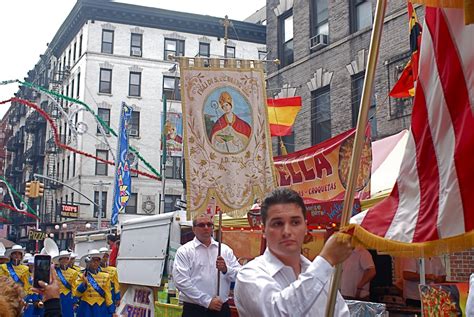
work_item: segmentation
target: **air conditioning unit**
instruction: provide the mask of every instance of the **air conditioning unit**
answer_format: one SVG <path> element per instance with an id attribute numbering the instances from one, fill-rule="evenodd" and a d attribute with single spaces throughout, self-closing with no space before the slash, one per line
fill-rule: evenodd
<path id="1" fill-rule="evenodd" d="M 132 136 L 138 136 L 139 134 L 139 130 L 137 129 L 130 129 L 129 131 L 129 135 Z"/>
<path id="2" fill-rule="evenodd" d="M 134 48 L 136 47 L 132 48 L 131 53 L 132 56 L 136 56 L 140 57 L 142 56 L 142 52 L 141 48 Z"/>
<path id="3" fill-rule="evenodd" d="M 310 39 L 310 46 L 311 50 L 315 50 L 319 49 L 328 45 L 328 35 L 324 34 L 318 34 Z"/>

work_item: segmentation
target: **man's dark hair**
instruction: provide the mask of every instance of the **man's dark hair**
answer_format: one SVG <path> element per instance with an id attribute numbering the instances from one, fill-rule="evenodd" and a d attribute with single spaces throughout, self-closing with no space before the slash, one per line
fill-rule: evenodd
<path id="1" fill-rule="evenodd" d="M 291 204 L 291 203 L 295 204 L 301 208 L 304 217 L 306 217 L 306 208 L 302 197 L 295 191 L 291 189 L 287 188 L 280 188 L 273 190 L 270 194 L 266 196 L 260 208 L 261 217 L 262 219 L 262 223 L 265 224 L 268 214 L 268 210 L 272 205 L 283 204 Z"/>

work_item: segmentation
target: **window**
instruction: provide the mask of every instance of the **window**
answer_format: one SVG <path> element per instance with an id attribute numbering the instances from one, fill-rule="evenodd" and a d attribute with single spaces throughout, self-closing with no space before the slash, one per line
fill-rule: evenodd
<path id="1" fill-rule="evenodd" d="M 71 47 L 68 52 L 68 64 L 67 64 L 69 68 L 71 64 Z"/>
<path id="2" fill-rule="evenodd" d="M 73 163 L 72 172 L 72 176 L 75 177 L 76 171 L 76 153 L 73 153 Z"/>
<path id="3" fill-rule="evenodd" d="M 235 58 L 235 47 L 231 46 L 225 46 L 225 58 Z"/>
<path id="4" fill-rule="evenodd" d="M 166 162 L 166 166 L 165 177 L 169 179 L 181 179 L 181 158 L 180 156 L 176 156 L 174 157 L 168 156 Z"/>
<path id="5" fill-rule="evenodd" d="M 163 79 L 163 95 L 166 96 L 167 100 L 181 100 L 180 89 L 180 79 L 176 77 L 164 76 Z"/>
<path id="6" fill-rule="evenodd" d="M 129 96 L 134 96 L 139 97 L 141 94 L 141 73 L 139 72 L 130 72 L 129 81 Z"/>
<path id="7" fill-rule="evenodd" d="M 71 204 L 74 204 L 74 193 L 71 193 Z"/>
<path id="8" fill-rule="evenodd" d="M 131 115 L 129 134 L 131 136 L 137 137 L 139 136 L 140 118 L 140 112 L 136 111 L 132 111 L 132 117 Z"/>
<path id="9" fill-rule="evenodd" d="M 80 57 L 82 54 L 82 46 L 83 36 L 81 33 L 79 40 L 79 51 L 78 56 Z"/>
<path id="10" fill-rule="evenodd" d="M 68 156 L 67 159 L 67 167 L 66 171 L 67 171 L 66 179 L 69 180 L 70 174 L 70 156 Z"/>
<path id="11" fill-rule="evenodd" d="M 63 159 L 62 162 L 62 172 L 61 174 L 62 182 L 64 182 L 65 170 L 65 159 Z"/>
<path id="12" fill-rule="evenodd" d="M 81 73 L 78 73 L 77 78 L 77 85 L 76 92 L 78 99 L 80 95 L 80 85 Z"/>
<path id="13" fill-rule="evenodd" d="M 131 48 L 130 55 L 132 56 L 141 57 L 142 55 L 142 44 L 143 34 L 133 33 L 131 35 Z"/>
<path id="14" fill-rule="evenodd" d="M 114 31 L 112 30 L 102 30 L 102 40 L 101 51 L 102 53 L 113 54 L 114 40 Z"/>
<path id="15" fill-rule="evenodd" d="M 168 39 L 165 38 L 164 51 L 164 60 L 168 60 L 169 59 L 169 55 L 176 56 L 184 56 L 185 50 L 185 44 L 184 40 Z"/>
<path id="16" fill-rule="evenodd" d="M 77 61 L 76 60 L 76 54 L 77 46 L 77 42 L 75 42 L 73 46 L 73 62 Z"/>
<path id="17" fill-rule="evenodd" d="M 355 127 L 357 124 L 358 117 L 363 89 L 363 86 L 365 73 L 363 72 L 352 76 L 352 120 L 352 127 Z M 368 119 L 371 125 L 371 133 L 372 137 L 376 137 L 377 135 L 376 109 L 376 106 L 374 94 L 373 93 L 371 100 L 371 105 L 369 110 Z"/>
<path id="18" fill-rule="evenodd" d="M 107 191 L 102 191 L 102 203 L 101 205 L 102 209 L 101 218 L 104 219 L 106 218 L 107 202 Z M 94 202 L 97 204 L 99 204 L 99 193 L 98 191 L 94 191 Z M 98 208 L 95 204 L 94 207 L 94 218 L 98 218 Z"/>
<path id="19" fill-rule="evenodd" d="M 352 32 L 356 32 L 372 25 L 372 6 L 370 1 L 366 0 L 350 0 L 350 8 L 351 30 Z"/>
<path id="20" fill-rule="evenodd" d="M 331 118 L 330 95 L 330 90 L 328 85 L 313 92 L 311 96 L 311 139 L 312 145 L 318 144 L 327 139 L 331 138 Z"/>
<path id="21" fill-rule="evenodd" d="M 267 52 L 265 51 L 263 51 L 259 50 L 258 53 L 258 59 L 261 60 L 266 60 L 267 56 Z"/>
<path id="22" fill-rule="evenodd" d="M 100 71 L 100 72 L 99 93 L 106 93 L 110 94 L 111 92 L 111 84 L 112 70 L 110 69 L 105 69 L 101 68 Z"/>
<path id="23" fill-rule="evenodd" d="M 204 43 L 200 42 L 199 45 L 199 56 L 202 57 L 210 57 L 210 44 L 208 43 Z"/>
<path id="24" fill-rule="evenodd" d="M 95 173 L 95 175 L 100 175 L 107 176 L 108 174 L 108 168 L 107 163 L 102 162 L 98 160 L 96 160 Z M 104 160 L 108 160 L 108 151 L 106 150 L 96 150 L 96 156 L 99 158 Z"/>
<path id="25" fill-rule="evenodd" d="M 280 66 L 285 66 L 290 64 L 294 62 L 293 47 L 293 17 L 292 10 L 289 10 L 288 12 L 282 15 L 279 19 L 279 30 L 280 28 L 279 37 L 279 43 L 280 41 L 279 50 L 280 58 L 281 62 Z"/>
<path id="26" fill-rule="evenodd" d="M 175 205 L 177 200 L 181 198 L 181 196 L 179 195 L 165 195 L 164 210 L 165 213 L 175 211 L 176 209 Z"/>
<path id="27" fill-rule="evenodd" d="M 98 117 L 102 119 L 109 127 L 110 125 L 110 109 L 102 108 L 98 108 Z M 105 126 L 104 128 L 105 132 L 108 134 L 110 133 L 108 129 Z M 100 133 L 100 130 L 98 125 L 96 133 Z"/>
<path id="28" fill-rule="evenodd" d="M 74 98 L 74 92 L 75 84 L 75 80 L 73 79 L 71 83 L 71 93 L 70 97 L 73 98 Z"/>
<path id="29" fill-rule="evenodd" d="M 125 208 L 125 213 L 128 214 L 137 214 L 137 204 L 138 206 L 137 197 L 137 193 L 131 193 L 126 207 Z"/>
<path id="30" fill-rule="evenodd" d="M 311 9 L 311 36 L 315 36 L 321 34 L 328 35 L 329 31 L 328 26 L 328 0 L 312 0 Z"/>

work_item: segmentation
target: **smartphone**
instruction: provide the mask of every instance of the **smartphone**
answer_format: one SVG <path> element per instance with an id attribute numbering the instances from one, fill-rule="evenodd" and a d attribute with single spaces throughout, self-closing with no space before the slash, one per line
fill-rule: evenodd
<path id="1" fill-rule="evenodd" d="M 47 283 L 51 282 L 50 281 L 51 256 L 47 255 L 35 255 L 34 257 L 33 286 L 36 288 L 41 288 L 37 281 L 42 281 Z"/>

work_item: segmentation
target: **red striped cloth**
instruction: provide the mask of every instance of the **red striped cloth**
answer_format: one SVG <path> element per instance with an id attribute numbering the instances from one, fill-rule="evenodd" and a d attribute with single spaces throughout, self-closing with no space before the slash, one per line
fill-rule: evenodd
<path id="1" fill-rule="evenodd" d="M 408 243 L 429 242 L 463 235 L 470 232 L 474 234 L 474 117 L 473 113 L 474 95 L 474 25 L 465 26 L 463 22 L 463 11 L 458 9 L 444 9 L 427 7 L 423 37 L 421 45 L 420 65 L 412 116 L 411 130 L 397 181 L 390 196 L 372 208 L 352 218 L 351 222 L 357 223 L 368 232 L 389 240 Z M 474 248 L 474 238 L 470 242 Z"/>

